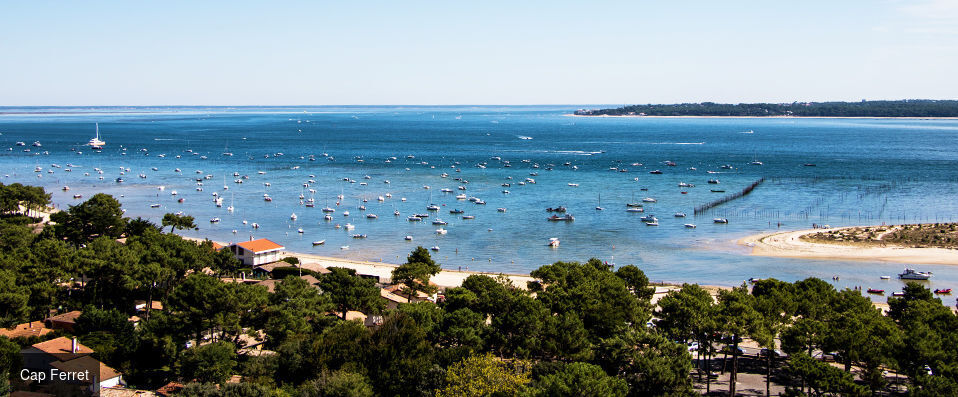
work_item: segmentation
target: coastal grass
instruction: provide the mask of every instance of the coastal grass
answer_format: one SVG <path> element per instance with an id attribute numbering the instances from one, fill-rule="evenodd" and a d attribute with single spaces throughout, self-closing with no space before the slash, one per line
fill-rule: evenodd
<path id="1" fill-rule="evenodd" d="M 838 229 L 807 234 L 799 238 L 807 242 L 838 243 L 848 245 L 858 245 L 869 247 L 893 245 L 916 248 L 937 248 L 958 249 L 958 223 L 930 223 L 926 224 L 915 224 L 880 226 L 855 227 Z"/>

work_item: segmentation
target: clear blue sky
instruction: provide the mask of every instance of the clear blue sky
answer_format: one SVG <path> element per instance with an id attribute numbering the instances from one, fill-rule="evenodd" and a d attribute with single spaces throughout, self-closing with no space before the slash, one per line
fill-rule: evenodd
<path id="1" fill-rule="evenodd" d="M 958 0 L 734 1 L 393 1 L 371 2 L 339 1 L 0 1 L 0 105 L 242 105 L 407 104 L 597 104 L 930 98 L 956 99 L 958 91 Z"/>

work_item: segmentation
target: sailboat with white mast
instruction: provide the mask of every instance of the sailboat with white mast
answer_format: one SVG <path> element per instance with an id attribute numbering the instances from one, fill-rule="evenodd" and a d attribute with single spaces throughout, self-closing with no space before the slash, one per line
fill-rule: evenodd
<path id="1" fill-rule="evenodd" d="M 93 149 L 102 149 L 106 144 L 106 142 L 101 140 L 99 136 L 99 134 L 98 123 L 95 123 L 96 127 L 96 133 L 95 137 L 91 139 L 88 143 L 88 147 L 89 146 Z"/>

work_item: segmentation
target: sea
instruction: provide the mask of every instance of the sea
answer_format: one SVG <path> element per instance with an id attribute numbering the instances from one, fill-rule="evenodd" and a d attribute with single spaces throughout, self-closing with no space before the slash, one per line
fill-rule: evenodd
<path id="1" fill-rule="evenodd" d="M 547 263 L 597 258 L 614 266 L 635 264 L 654 281 L 736 286 L 751 278 L 775 278 L 792 281 L 814 276 L 844 287 L 881 288 L 896 292 L 903 284 L 894 277 L 907 266 L 934 273 L 929 288 L 958 287 L 958 266 L 855 261 L 813 260 L 753 256 L 735 240 L 758 233 L 803 229 L 817 225 L 844 226 L 957 221 L 958 206 L 958 120 L 797 118 L 654 118 L 572 117 L 572 110 L 596 105 L 560 106 L 57 107 L 0 107 L 0 182 L 40 185 L 52 193 L 54 204 L 63 210 L 100 191 L 120 199 L 128 217 L 143 217 L 158 223 L 166 212 L 193 215 L 199 228 L 176 233 L 230 243 L 266 237 L 293 251 L 348 259 L 402 263 L 415 246 L 427 247 L 443 268 L 525 274 Z M 695 208 L 737 193 L 760 180 L 764 181 L 748 194 L 696 214 Z M 548 208 L 564 207 L 575 221 L 550 221 Z M 98 130 L 107 146 L 97 151 L 85 145 Z M 644 212 L 627 212 L 627 203 L 642 203 Z M 639 218 L 652 214 L 659 226 L 649 226 Z M 421 221 L 407 220 L 412 214 L 429 214 Z M 325 221 L 323 207 L 335 209 Z"/>

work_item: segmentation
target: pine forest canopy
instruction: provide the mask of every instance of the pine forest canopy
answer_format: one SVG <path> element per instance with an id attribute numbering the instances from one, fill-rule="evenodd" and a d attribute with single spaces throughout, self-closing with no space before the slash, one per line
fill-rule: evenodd
<path id="1" fill-rule="evenodd" d="M 272 293 L 265 285 L 235 282 L 243 268 L 228 250 L 214 251 L 212 243 L 187 240 L 158 225 L 147 220 L 123 218 L 120 202 L 102 193 L 62 212 L 40 230 L 31 227 L 41 220 L 23 213 L 49 205 L 49 196 L 42 188 L 0 184 L 0 203 L 8 203 L 0 213 L 0 329 L 44 319 L 54 311 L 81 311 L 74 328 L 40 336 L 0 337 L 0 395 L 8 395 L 21 348 L 62 335 L 74 337 L 94 351 L 94 358 L 121 372 L 129 387 L 154 389 L 171 382 L 187 383 L 179 397 L 298 396 L 636 396 L 691 396 L 697 393 L 693 380 L 707 389 L 720 384 L 707 374 L 721 370 L 735 386 L 739 372 L 764 372 L 767 396 L 773 383 L 787 387 L 785 395 L 864 396 L 891 392 L 903 383 L 911 395 L 958 395 L 958 317 L 924 285 L 907 283 L 901 296 L 889 297 L 886 315 L 858 290 L 840 289 L 817 277 L 793 282 L 768 279 L 714 293 L 690 283 L 673 290 L 653 304 L 654 289 L 641 269 L 632 265 L 614 268 L 598 260 L 545 264 L 530 274 L 536 279 L 521 289 L 503 276 L 471 275 L 458 287 L 446 289 L 436 302 L 412 300 L 387 309 L 378 284 L 350 269 L 333 267 L 310 281 L 294 273 L 275 278 Z M 428 280 L 441 269 L 425 248 L 417 247 L 391 277 L 409 297 L 436 292 Z M 352 310 L 379 317 L 383 322 L 372 326 L 345 318 Z M 162 307 L 137 313 L 137 300 L 162 302 Z M 739 350 L 746 341 L 783 355 Z M 255 354 L 246 343 L 256 338 L 270 354 Z M 242 384 L 225 383 L 234 375 L 242 376 Z M 839 365 L 825 363 L 826 354 Z"/>
<path id="2" fill-rule="evenodd" d="M 751 103 L 725 104 L 709 102 L 696 103 L 632 105 L 616 108 L 588 110 L 582 109 L 575 111 L 575 115 L 586 116 L 700 116 L 727 117 L 770 117 L 774 116 L 811 117 L 958 117 L 958 100 L 892 100 L 849 102 L 804 102 L 782 103 Z"/>

